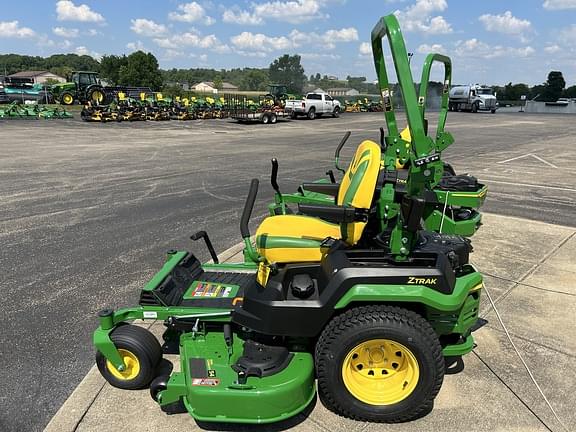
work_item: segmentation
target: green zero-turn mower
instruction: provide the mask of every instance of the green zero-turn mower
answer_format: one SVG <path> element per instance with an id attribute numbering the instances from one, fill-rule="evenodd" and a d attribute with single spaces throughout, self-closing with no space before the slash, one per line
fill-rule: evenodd
<path id="1" fill-rule="evenodd" d="M 477 320 L 483 276 L 469 263 L 470 241 L 464 237 L 421 230 L 427 187 L 442 176 L 443 164 L 436 150 L 447 135 L 434 139 L 426 136 L 421 112 L 407 110 L 412 140 L 402 142 L 407 176 L 401 177 L 394 161 L 386 161 L 386 179 L 378 190 L 382 158 L 380 145 L 368 140 L 360 144 L 339 186 L 337 205 L 301 205 L 301 215 L 285 214 L 267 217 L 256 231 L 254 245 L 247 225 L 257 194 L 258 180 L 252 180 L 240 224 L 244 245 L 244 263 L 220 264 L 206 232 L 201 231 L 191 236 L 193 240 L 204 239 L 214 263 L 201 264 L 193 254 L 183 251 L 169 251 L 164 266 L 142 289 L 139 306 L 101 312 L 93 340 L 97 350 L 96 361 L 101 374 L 114 386 L 126 389 L 150 387 L 150 393 L 164 411 L 171 413 L 187 411 L 198 421 L 250 423 L 266 423 L 284 420 L 304 410 L 318 394 L 326 407 L 344 416 L 366 421 L 399 422 L 419 417 L 430 410 L 443 381 L 446 357 L 466 355 L 473 347 L 472 327 Z M 391 15 L 382 18 L 372 32 L 372 45 L 381 77 L 382 94 L 387 92 L 381 39 L 386 35 L 391 45 L 406 50 L 395 16 Z M 384 246 L 361 247 L 360 242 L 372 214 L 395 210 L 398 216 L 389 220 Z M 406 56 L 395 58 L 406 108 L 417 100 Z M 163 348 L 148 330 L 128 323 L 136 319 L 164 320 Z M 158 372 L 163 353 L 176 349 L 180 356 L 180 371 L 165 375 Z M 393 127 L 386 145 L 395 145 L 393 111 L 387 111 L 387 121 Z"/>
<path id="2" fill-rule="evenodd" d="M 384 63 L 375 56 L 376 68 L 383 99 L 384 112 L 389 136 L 384 135 L 384 130 L 380 129 L 380 142 L 382 149 L 382 163 L 378 186 L 379 191 L 393 175 L 403 182 L 408 175 L 407 153 L 410 149 L 410 142 L 414 133 L 410 119 L 420 115 L 424 125 L 424 135 L 427 135 L 428 123 L 425 117 L 425 110 L 431 67 L 436 62 L 444 64 L 444 82 L 440 110 L 434 142 L 434 157 L 439 157 L 442 151 L 454 142 L 453 136 L 444 130 L 448 111 L 448 105 L 452 66 L 449 58 L 439 54 L 429 54 L 425 59 L 420 84 L 418 99 L 404 101 L 409 124 L 400 134 L 398 129 L 393 107 Z M 445 163 L 441 176 L 427 182 L 424 198 L 426 202 L 422 220 L 423 227 L 428 230 L 442 233 L 472 236 L 481 225 L 481 215 L 478 210 L 484 202 L 488 187 L 478 182 L 476 178 L 468 175 L 457 175 L 450 164 Z M 332 169 L 325 173 L 330 177 L 310 183 L 302 183 L 295 194 L 282 194 L 276 185 L 275 202 L 269 205 L 270 215 L 291 213 L 290 204 L 333 204 L 339 187 Z M 404 44 L 391 43 L 390 47 L 402 91 L 409 85 L 413 85 L 409 70 L 404 61 L 398 61 L 407 55 Z M 371 234 L 380 235 L 384 229 L 398 214 L 398 206 L 390 206 L 388 211 L 381 212 L 382 220 L 374 222 L 376 230 Z M 335 168 L 343 173 L 344 171 L 339 165 L 340 152 L 350 135 L 348 131 L 337 147 L 335 153 Z M 366 234 L 363 240 L 364 246 L 378 239 Z"/>

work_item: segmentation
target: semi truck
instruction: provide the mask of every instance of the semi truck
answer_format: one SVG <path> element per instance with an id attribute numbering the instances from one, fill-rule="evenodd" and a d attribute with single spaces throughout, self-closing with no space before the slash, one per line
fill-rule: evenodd
<path id="1" fill-rule="evenodd" d="M 491 87 L 476 85 L 455 86 L 450 89 L 449 96 L 449 111 L 468 111 L 472 112 L 483 111 L 490 111 L 491 113 L 495 113 L 498 107 L 497 100 Z"/>

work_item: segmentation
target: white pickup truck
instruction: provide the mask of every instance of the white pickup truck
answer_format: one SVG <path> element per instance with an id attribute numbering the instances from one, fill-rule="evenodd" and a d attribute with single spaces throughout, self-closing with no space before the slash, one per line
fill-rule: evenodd
<path id="1" fill-rule="evenodd" d="M 341 111 L 340 101 L 334 100 L 330 95 L 323 93 L 308 93 L 303 100 L 286 100 L 285 106 L 285 110 L 291 113 L 293 119 L 300 115 L 304 115 L 308 117 L 308 119 L 312 120 L 325 114 L 330 114 L 334 117 L 338 117 Z"/>

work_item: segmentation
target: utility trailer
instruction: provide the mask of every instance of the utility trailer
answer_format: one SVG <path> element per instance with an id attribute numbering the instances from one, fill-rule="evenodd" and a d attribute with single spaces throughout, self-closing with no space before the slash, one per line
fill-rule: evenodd
<path id="1" fill-rule="evenodd" d="M 264 124 L 276 124 L 278 119 L 286 119 L 291 117 L 292 111 L 276 104 L 273 99 L 266 97 L 260 97 L 257 103 L 243 96 L 233 95 L 227 95 L 225 105 L 230 117 L 239 122 L 249 123 L 256 122 Z"/>

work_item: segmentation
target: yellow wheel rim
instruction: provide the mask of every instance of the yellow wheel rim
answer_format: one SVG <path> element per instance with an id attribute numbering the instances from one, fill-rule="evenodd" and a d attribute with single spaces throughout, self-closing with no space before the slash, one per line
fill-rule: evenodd
<path id="1" fill-rule="evenodd" d="M 71 95 L 67 94 L 63 96 L 63 102 L 68 105 L 72 103 L 73 101 L 73 97 Z"/>
<path id="2" fill-rule="evenodd" d="M 92 93 L 92 100 L 97 102 L 101 102 L 103 99 L 103 93 L 97 90 Z"/>
<path id="3" fill-rule="evenodd" d="M 127 350 L 123 349 L 118 349 L 119 354 L 122 358 L 126 368 L 122 371 L 117 370 L 112 363 L 108 359 L 106 364 L 107 368 L 112 375 L 116 378 L 120 380 L 131 380 L 137 377 L 140 371 L 140 364 L 138 358 L 131 352 Z"/>
<path id="4" fill-rule="evenodd" d="M 391 405 L 399 402 L 411 395 L 417 385 L 419 378 L 419 366 L 414 354 L 402 344 L 388 339 L 374 339 L 362 343 L 353 348 L 345 357 L 342 367 L 342 377 L 347 390 L 358 400 L 371 405 Z"/>

